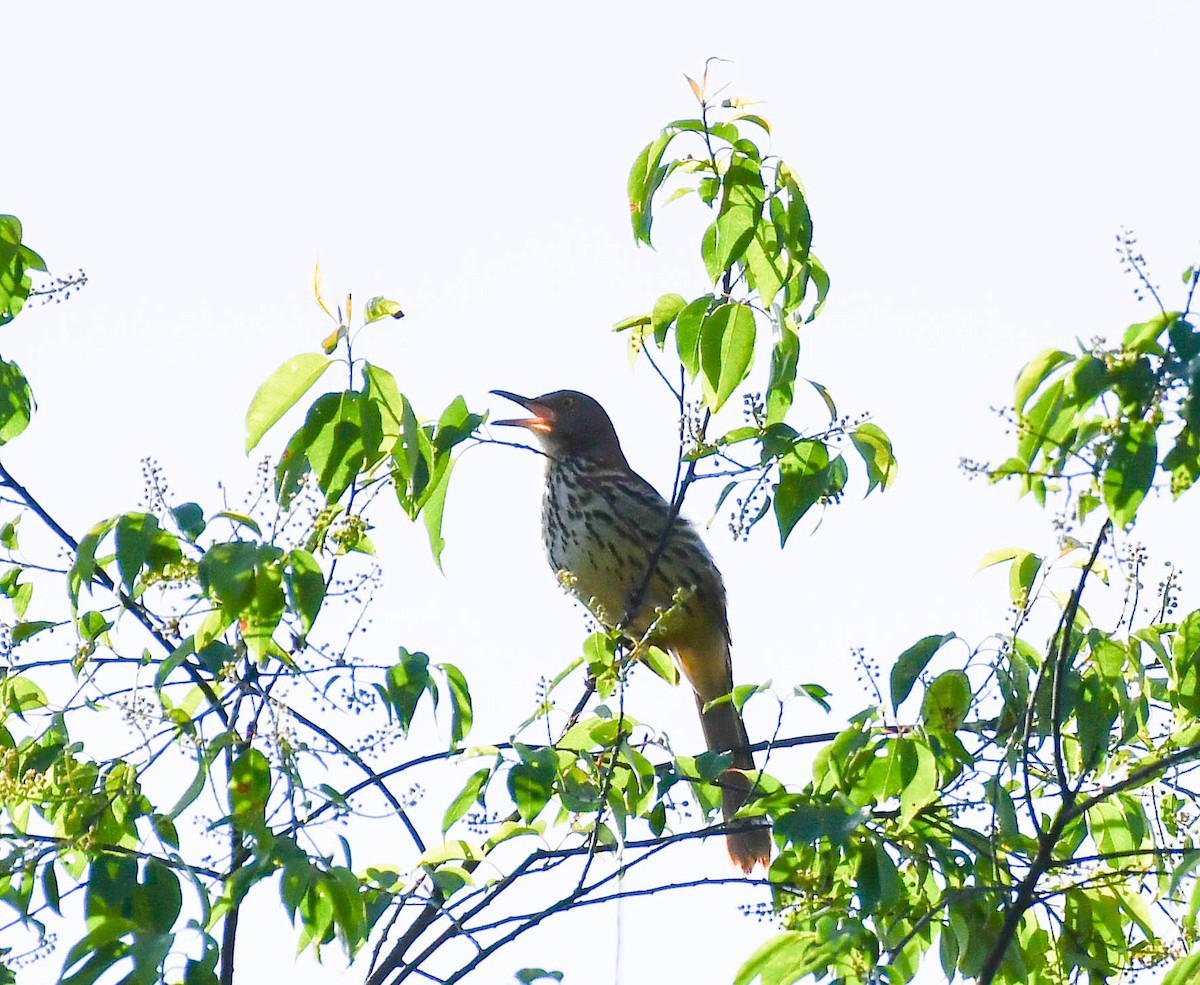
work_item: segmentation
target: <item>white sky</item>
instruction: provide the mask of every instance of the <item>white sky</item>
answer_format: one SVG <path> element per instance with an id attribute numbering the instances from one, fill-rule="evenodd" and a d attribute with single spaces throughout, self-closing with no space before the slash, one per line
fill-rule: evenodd
<path id="1" fill-rule="evenodd" d="M 408 317 L 365 334 L 359 353 L 392 370 L 419 410 L 434 414 L 460 391 L 474 410 L 494 405 L 489 388 L 535 393 L 568 386 L 589 391 L 610 409 L 634 466 L 663 489 L 673 473 L 672 403 L 644 367 L 632 376 L 611 324 L 669 291 L 702 292 L 695 202 L 674 205 L 655 223 L 657 253 L 633 248 L 623 188 L 631 159 L 662 125 L 694 110 L 682 73 L 698 74 L 709 54 L 729 59 L 730 94 L 763 99 L 779 152 L 803 178 L 815 221 L 815 247 L 834 281 L 827 310 L 804 337 L 800 373 L 828 385 L 844 412 L 870 411 L 895 440 L 901 482 L 883 498 L 849 502 L 797 532 L 783 555 L 767 522 L 747 545 L 731 545 L 716 522 L 709 539 L 728 580 L 738 680 L 825 683 L 845 714 L 866 704 L 848 654 L 861 644 L 884 666 L 917 637 L 954 628 L 981 635 L 1004 619 L 1004 579 L 970 574 L 983 553 L 1011 543 L 1050 548 L 1049 518 L 958 473 L 958 456 L 1004 458 L 1003 429 L 988 407 L 1007 402 L 1019 366 L 1041 348 L 1108 334 L 1145 317 L 1113 255 L 1114 234 L 1132 225 L 1167 297 L 1180 299 L 1178 272 L 1200 258 L 1199 140 L 1194 108 L 1200 9 L 1191 3 L 921 4 L 695 3 L 610 3 L 590 14 L 562 4 L 383 4 L 22 4 L 4 12 L 8 118 L 0 211 L 15 213 L 55 273 L 85 267 L 91 282 L 70 304 L 26 312 L 5 335 L 0 352 L 25 368 L 41 406 L 29 435 L 5 450 L 4 460 L 73 531 L 137 503 L 142 455 L 159 458 L 180 498 L 215 503 L 214 476 L 238 491 L 250 473 L 241 454 L 244 410 L 257 384 L 290 354 L 315 348 L 329 328 L 309 297 L 312 263 L 321 258 L 328 296 L 385 294 L 402 302 Z M 546 572 L 536 531 L 540 471 L 533 457 L 485 447 L 460 463 L 447 512 L 446 578 L 436 577 L 419 532 L 389 523 L 377 535 L 389 582 L 373 631 L 381 658 L 402 644 L 461 665 L 476 691 L 478 740 L 503 736 L 543 672 L 554 672 L 577 650 L 581 621 Z M 737 914 L 738 894 L 689 895 L 627 904 L 622 913 L 624 982 L 638 982 L 637 963 L 654 954 L 677 980 L 724 982 L 770 929 Z M 566 971 L 571 985 L 613 981 L 618 913 L 597 909 L 550 926 L 487 965 L 479 981 L 502 981 L 523 962 Z M 630 700 L 676 735 L 699 741 L 690 698 L 641 676 Z M 293 945 L 277 927 L 241 956 L 278 969 Z M 680 871 L 728 872 L 714 844 L 678 854 Z M 793 732 L 837 727 L 805 707 L 788 720 Z M 820 424 L 817 402 L 799 408 L 798 423 Z M 771 723 L 764 704 L 749 729 L 760 735 Z M 263 446 L 277 452 L 290 421 Z M 296 980 L 334 980 L 332 969 Z"/>

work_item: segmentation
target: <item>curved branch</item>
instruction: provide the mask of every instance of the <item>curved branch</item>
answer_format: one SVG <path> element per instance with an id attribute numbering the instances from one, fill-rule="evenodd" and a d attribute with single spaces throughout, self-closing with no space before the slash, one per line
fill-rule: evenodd
<path id="1" fill-rule="evenodd" d="M 419 852 L 424 853 L 426 847 L 419 833 L 401 803 L 383 782 L 383 778 L 352 749 L 326 729 L 278 699 L 272 699 L 292 717 L 309 729 L 329 742 L 344 756 L 352 762 L 368 776 L 363 786 L 375 786 L 394 810 L 411 837 Z"/>
<path id="2" fill-rule="evenodd" d="M 73 554 L 78 554 L 78 543 L 45 509 L 21 483 L 0 463 L 0 483 L 13 490 L 27 507 L 66 545 Z M 118 587 L 104 570 L 97 566 L 96 577 L 105 588 L 115 594 L 125 609 L 131 612 L 168 655 L 176 649 L 157 626 L 149 610 Z M 226 728 L 230 726 L 230 719 L 215 691 L 194 665 L 184 659 L 182 666 L 194 683 L 201 691 Z"/>

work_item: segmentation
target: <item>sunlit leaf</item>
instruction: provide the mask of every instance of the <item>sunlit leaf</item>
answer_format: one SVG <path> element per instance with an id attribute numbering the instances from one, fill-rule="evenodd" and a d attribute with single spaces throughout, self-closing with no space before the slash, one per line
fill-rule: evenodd
<path id="1" fill-rule="evenodd" d="M 913 686 L 936 652 L 946 643 L 955 638 L 954 632 L 945 634 L 926 636 L 905 650 L 898 658 L 891 671 L 890 678 L 890 694 L 894 713 L 911 692 Z"/>
<path id="2" fill-rule="evenodd" d="M 446 663 L 438 666 L 445 678 L 451 702 L 452 715 L 451 722 L 451 747 L 457 747 L 470 731 L 473 723 L 473 704 L 467 680 L 461 671 L 453 664 Z"/>
<path id="3" fill-rule="evenodd" d="M 753 313 L 749 306 L 738 303 L 722 304 L 704 319 L 700 340 L 700 363 L 702 371 L 706 404 L 714 413 L 720 409 L 748 374 L 753 358 L 756 329 Z"/>
<path id="4" fill-rule="evenodd" d="M 471 809 L 473 805 L 480 805 L 481 794 L 491 776 L 491 769 L 481 769 L 472 774 L 457 795 L 450 802 L 443 816 L 442 825 L 443 835 L 447 832 L 453 824 L 465 816 Z"/>
<path id="5" fill-rule="evenodd" d="M 685 306 L 677 315 L 675 336 L 678 354 L 682 365 L 690 378 L 695 379 L 700 370 L 700 355 L 701 333 L 707 313 L 714 300 L 713 295 L 709 294 L 696 299 Z"/>
<path id="6" fill-rule="evenodd" d="M 296 548 L 286 554 L 285 583 L 289 604 L 294 612 L 300 617 L 302 630 L 306 634 L 310 631 L 324 600 L 326 590 L 324 573 L 312 554 L 304 549 Z"/>
<path id="7" fill-rule="evenodd" d="M 1053 370 L 1065 362 L 1070 361 L 1072 356 L 1065 351 L 1048 348 L 1028 363 L 1019 374 L 1015 386 L 1014 407 L 1018 415 L 1022 414 L 1030 397 L 1038 389 Z"/>
<path id="8" fill-rule="evenodd" d="M 667 332 L 680 312 L 686 305 L 686 301 L 681 295 L 673 293 L 663 295 L 657 299 L 651 312 L 651 326 L 653 330 L 656 343 L 661 350 L 664 344 Z"/>
<path id="9" fill-rule="evenodd" d="M 30 385 L 17 364 L 0 359 L 0 445 L 4 444 L 21 434 L 29 424 L 35 407 L 35 403 Z"/>
<path id="10" fill-rule="evenodd" d="M 1133 521 L 1142 501 L 1152 484 L 1157 467 L 1157 454 L 1156 429 L 1150 421 L 1132 421 L 1125 432 L 1116 438 L 1104 470 L 1102 485 L 1104 502 L 1116 527 L 1123 528 Z"/>
<path id="11" fill-rule="evenodd" d="M 364 312 L 364 321 L 369 324 L 386 318 L 399 319 L 405 316 L 399 303 L 376 295 L 367 301 Z"/>
<path id="12" fill-rule="evenodd" d="M 260 826 L 264 819 L 267 800 L 270 791 L 271 777 L 270 764 L 264 755 L 256 749 L 250 748 L 238 756 L 231 765 L 228 786 L 231 813 L 244 827 Z"/>
<path id="13" fill-rule="evenodd" d="M 952 733 L 961 726 L 971 705 L 973 697 L 969 679 L 962 670 L 951 669 L 937 676 L 926 689 L 921 709 L 921 718 L 927 729 L 940 732 Z"/>
<path id="14" fill-rule="evenodd" d="M 258 389 L 253 397 L 246 416 L 246 452 L 251 451 L 266 433 L 319 379 L 331 364 L 331 360 L 323 354 L 303 353 L 291 358 L 276 370 Z"/>
<path id="15" fill-rule="evenodd" d="M 865 422 L 853 430 L 850 435 L 851 441 L 866 465 L 868 481 L 868 494 L 877 488 L 886 489 L 894 483 L 896 475 L 896 464 L 892 449 L 891 441 L 883 430 L 873 423 Z"/>
<path id="16" fill-rule="evenodd" d="M 552 747 L 532 747 L 519 743 L 514 743 L 514 748 L 521 757 L 521 761 L 510 768 L 507 779 L 507 787 L 519 814 L 526 823 L 532 822 L 541 812 L 553 794 L 553 785 L 557 772 L 555 752 Z"/>

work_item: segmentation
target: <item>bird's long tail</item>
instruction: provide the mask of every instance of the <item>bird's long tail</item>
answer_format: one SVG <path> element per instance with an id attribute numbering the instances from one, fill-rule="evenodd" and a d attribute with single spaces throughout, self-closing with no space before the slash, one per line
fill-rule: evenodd
<path id="1" fill-rule="evenodd" d="M 760 865 L 765 868 L 770 864 L 771 842 L 769 828 L 762 826 L 748 826 L 753 823 L 748 820 L 733 821 L 734 816 L 750 795 L 755 784 L 756 769 L 743 722 L 737 708 L 728 700 L 704 711 L 704 700 L 697 694 L 696 699 L 707 747 L 712 752 L 733 752 L 732 768 L 719 779 L 722 790 L 722 812 L 725 822 L 747 826 L 727 834 L 727 846 L 731 858 L 747 875 Z"/>

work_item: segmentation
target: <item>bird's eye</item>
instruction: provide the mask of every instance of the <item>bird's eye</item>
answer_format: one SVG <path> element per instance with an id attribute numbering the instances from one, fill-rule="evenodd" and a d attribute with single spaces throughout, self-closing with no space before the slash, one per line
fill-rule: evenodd
<path id="1" fill-rule="evenodd" d="M 569 408 L 574 405 L 574 401 L 573 397 L 568 396 L 568 397 L 563 398 L 562 404 L 564 408 Z"/>

